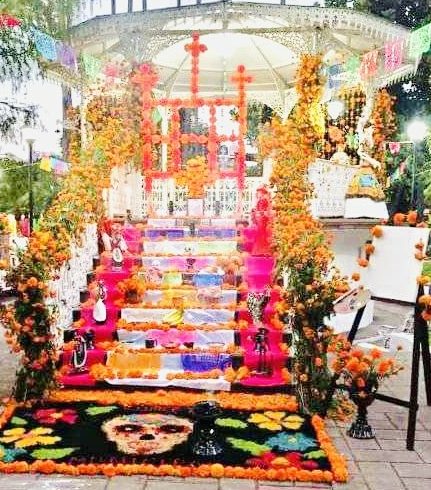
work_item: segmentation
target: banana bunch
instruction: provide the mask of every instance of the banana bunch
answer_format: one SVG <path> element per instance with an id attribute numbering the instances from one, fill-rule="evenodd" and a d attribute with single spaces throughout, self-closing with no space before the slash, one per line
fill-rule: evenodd
<path id="1" fill-rule="evenodd" d="M 169 313 L 163 317 L 163 323 L 167 323 L 171 325 L 178 325 L 182 323 L 183 323 L 184 313 L 184 311 L 182 310 L 177 309 Z"/>

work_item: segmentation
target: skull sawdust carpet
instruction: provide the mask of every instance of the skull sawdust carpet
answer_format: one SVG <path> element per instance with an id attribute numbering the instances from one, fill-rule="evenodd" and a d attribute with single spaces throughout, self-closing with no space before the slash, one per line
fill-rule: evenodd
<path id="1" fill-rule="evenodd" d="M 119 404 L 103 405 L 89 402 L 61 403 L 50 402 L 29 407 L 18 406 L 9 410 L 0 433 L 0 472 L 27 472 L 79 474 L 139 474 L 212 477 L 223 477 L 280 480 L 319 481 L 345 481 L 347 477 L 345 461 L 336 451 L 324 429 L 323 421 L 318 417 L 313 418 L 284 411 L 251 411 L 224 409 L 212 402 L 202 402 L 193 409 L 181 407 L 151 407 L 145 406 L 126 408 Z"/>

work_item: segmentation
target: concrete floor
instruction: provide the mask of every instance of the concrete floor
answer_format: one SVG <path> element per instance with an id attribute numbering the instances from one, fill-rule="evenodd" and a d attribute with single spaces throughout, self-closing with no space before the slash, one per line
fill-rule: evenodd
<path id="1" fill-rule="evenodd" d="M 0 490 L 21 490 L 33 488 L 40 490 L 226 490 L 272 490 L 300 488 L 319 488 L 351 490 L 408 490 L 431 489 L 431 407 L 425 407 L 425 394 L 422 379 L 420 389 L 420 408 L 417 427 L 415 451 L 406 451 L 405 444 L 407 417 L 407 409 L 377 401 L 372 406 L 369 418 L 377 434 L 376 439 L 362 441 L 349 438 L 346 434 L 346 424 L 328 421 L 328 431 L 338 449 L 348 460 L 351 477 L 349 483 L 329 485 L 304 483 L 252 481 L 248 480 L 212 479 L 189 478 L 185 479 L 167 477 L 159 478 L 141 476 L 108 478 L 100 477 L 79 477 L 28 475 L 0 475 Z M 387 303 L 376 303 L 374 324 L 358 333 L 358 338 L 366 337 L 375 333 L 381 324 L 402 325 L 410 310 L 408 307 Z M 0 333 L 0 397 L 9 395 L 13 382 L 16 362 L 16 356 L 9 353 L 2 335 Z M 410 382 L 409 355 L 406 351 L 401 356 L 407 368 L 395 379 L 391 379 L 381 388 L 381 392 L 408 399 Z"/>

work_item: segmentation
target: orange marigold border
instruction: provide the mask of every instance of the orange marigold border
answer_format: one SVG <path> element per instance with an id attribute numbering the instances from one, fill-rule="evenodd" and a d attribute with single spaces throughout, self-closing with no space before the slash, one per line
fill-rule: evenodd
<path id="1" fill-rule="evenodd" d="M 8 463 L 0 462 L 0 473 L 32 473 L 51 474 L 56 473 L 74 476 L 85 475 L 103 475 L 109 477 L 120 475 L 148 475 L 157 476 L 231 478 L 278 481 L 322 482 L 326 483 L 337 482 L 346 482 L 348 478 L 347 464 L 345 458 L 339 454 L 326 431 L 323 419 L 316 415 L 310 420 L 316 432 L 316 436 L 331 465 L 331 470 L 306 470 L 294 468 L 273 469 L 247 468 L 236 466 L 224 466 L 218 463 L 187 466 L 166 464 L 156 465 L 143 463 L 139 464 L 96 464 L 92 463 L 73 465 L 66 463 L 57 463 L 51 460 L 43 460 L 30 463 L 19 461 Z M 161 406 L 159 400 L 163 398 L 172 399 L 168 394 L 173 394 L 176 406 L 186 401 L 176 398 L 180 392 L 160 390 L 154 393 L 125 393 L 118 391 L 92 391 L 67 390 L 53 392 L 47 400 L 57 402 L 96 401 L 101 404 L 117 403 L 129 407 L 147 403 Z M 281 409 L 293 411 L 298 406 L 293 396 L 279 395 L 274 396 L 224 393 L 210 396 L 216 398 L 224 407 L 243 409 L 253 406 L 253 410 L 270 409 Z M 12 416 L 18 404 L 12 400 L 6 406 L 0 417 L 0 428 L 2 428 Z M 192 402 L 188 393 L 188 402 L 183 406 L 189 406 Z M 199 395 L 201 399 L 207 397 L 204 393 Z M 250 405 L 254 401 L 259 401 L 258 405 Z M 278 405 L 283 397 L 284 403 Z"/>

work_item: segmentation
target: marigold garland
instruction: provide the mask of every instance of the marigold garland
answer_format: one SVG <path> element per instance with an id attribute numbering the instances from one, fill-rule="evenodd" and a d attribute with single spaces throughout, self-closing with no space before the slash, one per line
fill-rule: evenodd
<path id="1" fill-rule="evenodd" d="M 276 214 L 274 229 L 279 270 L 286 270 L 288 274 L 288 286 L 277 309 L 282 318 L 294 312 L 294 328 L 296 336 L 295 349 L 296 355 L 293 373 L 298 383 L 298 391 L 303 407 L 308 410 L 317 411 L 321 409 L 330 378 L 326 356 L 326 352 L 332 330 L 324 326 L 324 318 L 331 313 L 333 300 L 347 290 L 347 285 L 334 274 L 330 280 L 324 279 L 331 267 L 332 257 L 325 234 L 320 225 L 310 214 L 309 205 L 312 189 L 307 178 L 308 165 L 317 157 L 322 135 L 317 129 L 315 121 L 310 119 L 310 108 L 321 101 L 323 83 L 320 77 L 322 60 L 320 56 L 304 55 L 301 59 L 298 75 L 296 89 L 299 95 L 299 100 L 290 118 L 283 125 L 278 121 L 274 121 L 268 135 L 262 139 L 261 146 L 265 152 L 273 157 L 274 163 L 271 181 L 275 190 L 274 207 Z M 316 353 L 318 353 L 319 361 L 315 362 Z"/>
<path id="2" fill-rule="evenodd" d="M 71 245 L 78 245 L 87 224 L 100 221 L 104 214 L 103 201 L 100 197 L 104 188 L 110 186 L 110 171 L 113 167 L 133 161 L 133 156 L 139 157 L 139 118 L 139 112 L 136 108 L 136 93 L 130 91 L 121 100 L 110 97 L 94 97 L 87 108 L 86 120 L 90 137 L 87 146 L 83 149 L 75 131 L 71 136 L 69 151 L 70 171 L 63 181 L 61 190 L 38 224 L 38 231 L 32 232 L 27 249 L 21 258 L 20 264 L 9 276 L 9 280 L 18 290 L 18 299 L 14 308 L 2 309 L 2 321 L 6 329 L 6 338 L 13 352 L 22 352 L 21 366 L 17 373 L 14 395 L 18 401 L 43 397 L 55 384 L 57 353 L 52 332 L 56 319 L 55 315 L 46 302 L 51 296 L 48 286 L 49 282 L 65 262 L 71 258 Z"/>

